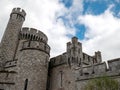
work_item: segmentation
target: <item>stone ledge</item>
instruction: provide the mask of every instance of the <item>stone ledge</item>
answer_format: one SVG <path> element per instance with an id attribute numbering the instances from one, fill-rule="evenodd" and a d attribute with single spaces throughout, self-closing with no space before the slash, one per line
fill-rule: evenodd
<path id="1" fill-rule="evenodd" d="M 44 50 L 43 50 L 39 48 L 24 48 L 19 51 L 28 50 L 38 50 L 43 52 L 49 55 L 50 57 L 50 54 Z"/>
<path id="2" fill-rule="evenodd" d="M 18 72 L 12 71 L 0 71 L 0 73 L 16 73 Z"/>
<path id="3" fill-rule="evenodd" d="M 15 83 L 13 82 L 0 82 L 0 84 L 8 84 L 15 85 Z"/>
<path id="4" fill-rule="evenodd" d="M 87 75 L 85 76 L 86 75 L 82 76 L 76 78 L 76 83 L 77 81 L 81 81 L 88 80 L 98 78 L 105 76 L 110 77 L 120 77 L 120 72 L 116 72 L 118 71 L 114 72 L 110 72 L 106 73 L 100 75 L 100 74 Z"/>

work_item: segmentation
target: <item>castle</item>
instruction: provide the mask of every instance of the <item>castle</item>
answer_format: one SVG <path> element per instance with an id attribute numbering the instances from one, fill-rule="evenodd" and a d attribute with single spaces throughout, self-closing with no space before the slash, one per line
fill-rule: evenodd
<path id="1" fill-rule="evenodd" d="M 50 59 L 50 47 L 47 43 L 48 39 L 46 35 L 42 32 L 33 28 L 23 27 L 22 26 L 25 19 L 26 14 L 24 10 L 20 8 L 14 8 L 10 14 L 10 18 L 8 23 L 4 34 L 0 44 L 0 90 L 82 90 L 89 80 L 106 75 L 113 78 L 114 79 L 118 80 L 120 83 L 120 58 L 108 61 L 108 68 L 105 62 L 102 62 L 101 53 L 100 51 L 95 52 L 95 56 L 91 56 L 87 54 L 82 51 L 82 44 L 78 41 L 77 37 L 73 37 L 70 42 L 67 43 L 67 47 L 66 52 L 58 56 L 54 57 Z"/>

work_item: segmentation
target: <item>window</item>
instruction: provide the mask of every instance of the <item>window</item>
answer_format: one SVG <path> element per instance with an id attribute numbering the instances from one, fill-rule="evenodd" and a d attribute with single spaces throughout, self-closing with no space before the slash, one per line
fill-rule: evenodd
<path id="1" fill-rule="evenodd" d="M 62 89 L 63 85 L 63 71 L 60 71 L 60 86 Z"/>
<path id="2" fill-rule="evenodd" d="M 24 90 L 27 90 L 28 83 L 28 79 L 25 80 Z"/>
<path id="3" fill-rule="evenodd" d="M 30 47 L 31 41 L 28 41 L 28 47 Z"/>
<path id="4" fill-rule="evenodd" d="M 68 63 L 71 68 L 71 62 L 69 57 L 68 59 Z"/>

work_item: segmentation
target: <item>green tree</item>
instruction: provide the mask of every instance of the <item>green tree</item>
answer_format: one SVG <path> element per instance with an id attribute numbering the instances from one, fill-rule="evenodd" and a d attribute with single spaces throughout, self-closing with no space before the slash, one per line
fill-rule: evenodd
<path id="1" fill-rule="evenodd" d="M 109 77 L 102 77 L 94 79 L 93 79 L 89 81 L 87 85 L 86 84 L 84 90 L 120 90 L 119 83 L 117 80 L 112 79 Z"/>

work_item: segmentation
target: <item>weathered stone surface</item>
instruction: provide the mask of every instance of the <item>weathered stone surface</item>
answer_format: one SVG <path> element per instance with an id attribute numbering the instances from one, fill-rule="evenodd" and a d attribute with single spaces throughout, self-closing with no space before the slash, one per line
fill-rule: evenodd
<path id="1" fill-rule="evenodd" d="M 47 45 L 48 40 L 47 36 L 42 32 L 36 29 L 27 27 L 22 27 L 22 25 L 25 19 L 26 14 L 25 11 L 19 8 L 14 8 L 11 13 L 9 21 L 4 34 L 2 40 L 0 44 L 0 90 L 82 90 L 89 80 L 101 77 L 105 75 L 112 78 L 118 80 L 120 83 L 120 58 L 108 61 L 108 65 L 104 62 L 102 62 L 102 58 L 101 53 L 100 51 L 95 52 L 95 55 L 91 56 L 87 54 L 82 51 L 82 43 L 78 42 L 78 38 L 77 37 L 73 37 L 70 42 L 67 43 L 67 47 L 66 50 L 67 51 L 62 54 L 52 58 L 49 61 L 50 53 L 50 48 L 48 44 Z"/>
<path id="2" fill-rule="evenodd" d="M 24 90 L 25 84 L 25 80 L 28 79 L 28 90 L 46 90 L 47 79 L 47 75 L 48 69 L 47 65 L 49 57 L 48 54 L 45 53 L 38 50 L 23 50 L 20 54 L 18 60 L 18 73 L 16 85 L 16 90 Z"/>
<path id="3" fill-rule="evenodd" d="M 19 33 L 21 29 L 22 25 L 24 21 L 25 16 L 25 12 L 23 11 L 24 10 L 20 11 L 20 8 L 14 8 L 12 12 L 11 13 L 9 21 L 4 34 L 1 42 L 1 49 L 2 47 L 0 55 L 2 58 L 1 58 L 5 64 L 6 61 L 13 60 L 15 56 L 16 50 L 18 45 L 18 41 Z"/>

